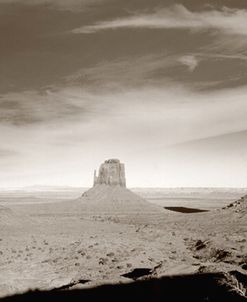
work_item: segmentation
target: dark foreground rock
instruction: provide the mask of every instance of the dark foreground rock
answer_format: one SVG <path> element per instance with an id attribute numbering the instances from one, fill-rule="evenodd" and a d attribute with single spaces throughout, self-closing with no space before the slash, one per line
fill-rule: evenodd
<path id="1" fill-rule="evenodd" d="M 200 274 L 180 276 L 165 277 L 158 279 L 152 279 L 144 281 L 139 281 L 126 284 L 109 285 L 105 285 L 95 288 L 79 290 L 68 290 L 36 291 L 0 299 L 0 302 L 20 302 L 67 301 L 72 301 L 77 302 L 85 301 L 89 302 L 94 301 L 140 301 L 144 302 L 163 301 L 194 301 L 198 302 L 202 301 L 217 302 L 222 301 L 226 302 L 235 301 L 246 301 L 246 276 L 242 274 L 238 275 L 229 275 L 221 273 L 213 274 Z"/>

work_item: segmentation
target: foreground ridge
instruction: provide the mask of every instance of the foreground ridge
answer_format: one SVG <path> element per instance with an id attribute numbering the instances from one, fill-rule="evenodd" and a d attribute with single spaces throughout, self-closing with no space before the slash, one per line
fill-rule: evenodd
<path id="1" fill-rule="evenodd" d="M 88 289 L 66 290 L 36 291 L 0 299 L 1 302 L 9 302 L 54 301 L 105 301 L 140 301 L 144 302 L 154 301 L 158 302 L 169 301 L 191 301 L 200 302 L 207 301 L 211 302 L 226 301 L 226 302 L 237 301 L 241 302 L 246 300 L 245 293 L 240 292 L 232 283 L 229 279 L 232 275 L 235 276 L 234 271 L 229 276 L 223 273 L 215 273 L 173 276 L 164 277 L 159 279 L 154 278 L 149 280 L 132 282 L 127 284 L 110 284 Z M 240 274 L 239 278 L 246 282 L 246 276 Z M 243 289 L 245 289 L 245 285 L 243 285 Z"/>

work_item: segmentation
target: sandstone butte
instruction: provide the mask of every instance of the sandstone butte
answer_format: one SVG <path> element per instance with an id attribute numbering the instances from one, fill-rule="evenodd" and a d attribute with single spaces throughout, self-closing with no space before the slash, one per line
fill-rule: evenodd
<path id="1" fill-rule="evenodd" d="M 94 170 L 94 178 L 93 187 L 87 191 L 83 193 L 80 199 L 81 203 L 84 207 L 84 210 L 88 212 L 107 213 L 111 212 L 120 214 L 133 213 L 153 213 L 151 212 L 159 213 L 163 211 L 163 208 L 147 201 L 130 190 L 126 186 L 125 168 L 124 164 L 117 159 L 109 159 L 100 165 L 98 173 Z"/>

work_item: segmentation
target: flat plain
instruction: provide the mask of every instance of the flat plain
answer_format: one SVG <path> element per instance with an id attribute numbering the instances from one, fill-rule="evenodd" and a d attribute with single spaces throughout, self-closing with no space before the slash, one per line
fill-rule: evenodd
<path id="1" fill-rule="evenodd" d="M 87 212 L 81 204 L 80 196 L 87 189 L 75 188 L 45 188 L 34 187 L 23 190 L 0 191 L 0 292 L 1 296 L 22 292 L 32 289 L 78 288 L 89 287 L 106 283 L 119 283 L 130 282 L 135 279 L 169 275 L 186 274 L 198 272 L 219 272 L 238 271 L 246 275 L 247 251 L 247 209 L 245 199 L 240 206 L 222 209 L 247 194 L 247 189 L 196 188 L 176 188 L 172 189 L 156 188 L 133 188 L 132 190 L 157 207 L 159 211 L 149 212 L 143 212 L 141 208 L 137 211 L 129 212 L 127 203 L 127 211 L 123 213 L 115 213 L 108 210 L 99 212 Z M 164 207 L 191 208 L 205 210 L 205 212 L 188 213 L 168 210 Z"/>

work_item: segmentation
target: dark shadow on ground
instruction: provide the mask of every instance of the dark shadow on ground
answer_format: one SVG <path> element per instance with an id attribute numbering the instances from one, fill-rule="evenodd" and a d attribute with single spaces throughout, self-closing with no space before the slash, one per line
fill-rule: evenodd
<path id="1" fill-rule="evenodd" d="M 208 210 L 196 209 L 196 208 L 180 207 L 163 207 L 168 210 L 182 213 L 187 214 L 191 213 L 195 213 L 208 212 Z"/>
<path id="2" fill-rule="evenodd" d="M 141 277 L 144 276 L 146 276 L 151 275 L 153 270 L 149 268 L 135 268 L 135 269 L 128 273 L 126 273 L 120 276 L 134 280 L 136 280 Z"/>
<path id="3" fill-rule="evenodd" d="M 105 285 L 94 288 L 75 290 L 35 291 L 21 295 L 17 295 L 1 299 L 0 302 L 34 302 L 65 301 L 82 302 L 105 301 L 110 302 L 123 301 L 160 302 L 169 301 L 212 302 L 221 302 L 219 301 L 229 302 L 233 301 L 246 302 L 246 297 L 241 292 L 238 287 L 238 283 L 232 282 L 232 275 L 227 276 L 225 273 L 210 273 L 206 274 L 200 274 L 165 277 L 158 279 L 152 279 L 141 281 L 132 282 L 127 284 Z M 242 279 L 242 283 L 246 282 L 247 275 L 240 274 Z M 243 293 L 246 289 L 242 288 Z"/>

